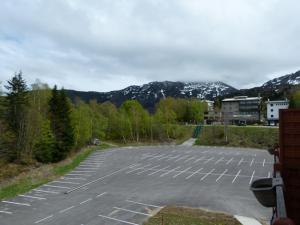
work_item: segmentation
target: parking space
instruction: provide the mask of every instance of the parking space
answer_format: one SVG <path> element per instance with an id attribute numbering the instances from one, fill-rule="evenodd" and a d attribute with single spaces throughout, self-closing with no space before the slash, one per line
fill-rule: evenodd
<path id="1" fill-rule="evenodd" d="M 0 203 L 0 219 L 3 225 L 26 224 L 113 224 L 140 224 L 162 206 L 167 205 L 178 205 L 205 208 L 268 220 L 269 212 L 258 204 L 249 189 L 249 185 L 253 180 L 264 177 L 270 177 L 272 172 L 272 159 L 266 151 L 251 149 L 195 147 L 171 146 L 155 146 L 157 147 L 117 148 L 102 152 L 96 152 L 79 165 L 75 170 L 56 180 L 43 185 L 13 199 L 5 200 Z"/>

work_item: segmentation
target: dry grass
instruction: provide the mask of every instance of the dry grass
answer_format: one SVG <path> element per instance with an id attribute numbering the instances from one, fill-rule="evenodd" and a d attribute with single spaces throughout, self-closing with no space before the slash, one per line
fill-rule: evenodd
<path id="1" fill-rule="evenodd" d="M 190 208 L 170 206 L 164 208 L 146 222 L 145 221 L 144 225 L 198 225 L 241 225 L 235 218 L 229 215 L 222 213 L 206 211 L 206 210 Z"/>

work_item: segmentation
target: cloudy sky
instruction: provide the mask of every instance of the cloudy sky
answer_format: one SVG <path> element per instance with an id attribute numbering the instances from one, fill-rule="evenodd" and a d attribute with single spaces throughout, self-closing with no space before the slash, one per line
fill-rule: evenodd
<path id="1" fill-rule="evenodd" d="M 133 84 L 141 84 L 158 80 L 185 81 L 196 81 L 219 80 L 238 88 L 259 85 L 271 78 L 300 70 L 300 21 L 299 17 L 300 5 L 299 0 L 159 0 L 0 0 L 0 81 L 5 82 L 17 71 L 22 70 L 26 80 L 31 83 L 38 79 L 51 85 L 57 84 L 68 89 L 104 91 L 120 89 Z"/>

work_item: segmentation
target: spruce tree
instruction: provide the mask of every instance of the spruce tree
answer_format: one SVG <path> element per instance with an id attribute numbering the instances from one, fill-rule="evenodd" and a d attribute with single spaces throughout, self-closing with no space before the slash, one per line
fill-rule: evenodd
<path id="1" fill-rule="evenodd" d="M 28 93 L 27 86 L 25 81 L 22 77 L 22 72 L 17 73 L 19 74 L 15 74 L 11 80 L 7 81 L 8 85 L 5 86 L 8 91 L 5 103 L 6 112 L 4 116 L 7 123 L 10 131 L 14 137 L 12 141 L 13 142 L 12 146 L 14 146 L 10 153 L 10 160 L 15 160 L 20 161 L 24 145 L 25 140 L 26 126 L 26 114 L 28 103 Z"/>
<path id="2" fill-rule="evenodd" d="M 74 145 L 74 133 L 73 128 L 71 124 L 71 117 L 70 119 L 71 108 L 67 98 L 63 90 L 58 91 L 56 85 L 52 91 L 52 96 L 49 102 L 49 115 L 51 126 L 51 128 L 55 138 L 55 149 L 53 153 L 53 161 L 59 161 L 65 158 L 70 151 Z"/>

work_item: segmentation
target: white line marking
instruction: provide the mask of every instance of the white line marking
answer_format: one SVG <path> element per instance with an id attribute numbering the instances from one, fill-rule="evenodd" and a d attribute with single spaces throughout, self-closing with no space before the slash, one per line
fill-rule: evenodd
<path id="1" fill-rule="evenodd" d="M 7 211 L 0 211 L 0 213 L 2 213 L 12 215 L 14 213 Z"/>
<path id="2" fill-rule="evenodd" d="M 240 169 L 232 181 L 232 183 L 234 183 L 241 171 Z"/>
<path id="3" fill-rule="evenodd" d="M 177 158 L 181 155 L 176 155 L 178 156 L 171 157 L 165 161 L 169 161 Z"/>
<path id="4" fill-rule="evenodd" d="M 107 192 L 103 192 L 105 193 L 102 193 L 96 196 L 96 198 L 98 198 L 106 194 L 107 194 Z"/>
<path id="5" fill-rule="evenodd" d="M 60 193 L 58 192 L 52 191 L 42 190 L 38 189 L 34 189 L 33 191 L 45 193 L 58 194 Z"/>
<path id="6" fill-rule="evenodd" d="M 252 181 L 255 173 L 255 170 L 254 170 L 250 179 L 249 183 L 250 185 Z"/>
<path id="7" fill-rule="evenodd" d="M 212 157 L 208 159 L 203 163 L 206 164 L 210 161 L 214 159 L 214 157 Z"/>
<path id="8" fill-rule="evenodd" d="M 71 209 L 75 207 L 76 206 L 73 206 L 69 207 L 60 211 L 59 212 L 59 213 L 63 213 L 70 210 Z"/>
<path id="9" fill-rule="evenodd" d="M 214 163 L 217 164 L 225 158 L 223 157 L 221 158 Z"/>
<path id="10" fill-rule="evenodd" d="M 218 181 L 221 177 L 225 175 L 228 170 L 226 168 L 223 173 L 216 179 L 216 182 L 218 182 Z"/>
<path id="11" fill-rule="evenodd" d="M 128 169 L 128 167 L 124 167 L 126 168 L 123 168 L 111 173 L 99 178 L 89 182 L 73 189 L 65 193 L 70 193 L 74 191 L 82 188 L 88 185 L 104 179 L 115 174 L 127 169 Z"/>
<path id="12" fill-rule="evenodd" d="M 78 173 L 78 174 L 73 172 L 71 173 L 70 173 L 64 176 L 83 176 L 88 177 L 93 175 L 82 174 Z"/>
<path id="13" fill-rule="evenodd" d="M 227 165 L 235 158 L 232 158 L 229 160 L 228 161 L 226 164 Z"/>
<path id="14" fill-rule="evenodd" d="M 153 207 L 158 208 L 163 208 L 163 207 L 151 204 L 148 204 L 135 201 L 129 200 L 125 200 L 128 202 L 129 202 L 141 205 Z"/>
<path id="15" fill-rule="evenodd" d="M 127 221 L 121 220 L 111 217 L 102 215 L 97 215 L 100 217 L 101 217 L 112 220 L 124 223 L 134 225 L 138 225 L 140 224 L 132 223 Z"/>
<path id="16" fill-rule="evenodd" d="M 243 158 L 242 157 L 238 164 L 238 166 L 243 162 Z"/>
<path id="17" fill-rule="evenodd" d="M 200 180 L 202 181 L 203 180 L 215 170 L 216 169 L 212 169 L 210 172 L 203 176 Z"/>
<path id="18" fill-rule="evenodd" d="M 137 214 L 149 216 L 153 216 L 150 214 L 144 213 L 135 211 L 122 208 L 116 207 L 112 207 L 118 210 L 120 210 L 130 212 Z"/>
<path id="19" fill-rule="evenodd" d="M 189 179 L 190 178 L 194 175 L 201 171 L 203 168 L 201 168 L 196 171 L 192 173 L 192 174 L 185 178 L 185 179 Z"/>
<path id="20" fill-rule="evenodd" d="M 163 168 L 155 171 L 147 175 L 149 175 L 149 176 L 157 173 L 166 169 L 170 167 L 171 166 L 167 166 Z"/>
<path id="21" fill-rule="evenodd" d="M 264 167 L 265 163 L 266 160 L 264 159 L 263 163 L 263 167 Z"/>
<path id="22" fill-rule="evenodd" d="M 51 215 L 35 222 L 34 223 L 36 224 L 44 221 L 48 219 L 53 217 L 53 215 Z"/>
<path id="23" fill-rule="evenodd" d="M 173 178 L 175 178 L 180 175 L 186 172 L 193 167 L 188 167 L 188 168 L 184 170 L 173 176 Z"/>
<path id="24" fill-rule="evenodd" d="M 252 158 L 252 160 L 250 164 L 250 168 L 251 167 L 254 161 L 254 158 Z"/>
<path id="25" fill-rule="evenodd" d="M 39 197 L 35 196 L 23 195 L 19 195 L 20 197 L 29 198 L 41 200 L 46 200 L 46 198 Z"/>
<path id="26" fill-rule="evenodd" d="M 88 202 L 92 200 L 92 198 L 90 198 L 84 201 L 79 203 L 80 205 Z"/>
<path id="27" fill-rule="evenodd" d="M 94 171 L 80 170 L 75 170 L 72 172 L 79 173 L 92 173 L 96 171 Z"/>
<path id="28" fill-rule="evenodd" d="M 184 163 L 189 161 L 195 158 L 196 157 L 192 157 L 187 159 L 184 161 Z"/>
<path id="29" fill-rule="evenodd" d="M 47 184 L 42 186 L 46 187 L 50 187 L 57 188 L 68 189 L 72 189 L 69 187 L 59 186 L 53 185 L 49 185 Z"/>
<path id="30" fill-rule="evenodd" d="M 88 180 L 85 178 L 75 178 L 71 177 L 71 178 L 66 177 L 62 177 L 61 179 L 66 180 Z"/>
<path id="31" fill-rule="evenodd" d="M 180 168 L 180 166 L 179 166 L 175 168 L 173 168 L 173 169 L 166 172 L 160 175 L 160 177 L 163 177 L 168 174 L 174 171 L 175 171 L 175 170 Z"/>
<path id="32" fill-rule="evenodd" d="M 178 160 L 184 159 L 190 156 L 183 156 L 174 161 L 175 162 L 180 161 Z"/>
<path id="33" fill-rule="evenodd" d="M 194 163 L 196 163 L 201 160 L 205 158 L 203 155 L 201 158 L 200 156 L 200 158 L 195 160 Z"/>
<path id="34" fill-rule="evenodd" d="M 160 165 L 159 165 L 146 169 L 142 170 L 142 171 L 137 173 L 137 175 L 139 175 L 143 173 L 154 169 L 155 168 L 160 167 Z"/>
<path id="35" fill-rule="evenodd" d="M 17 205 L 26 206 L 32 206 L 29 204 L 25 203 L 21 203 L 9 201 L 1 201 L 4 203 Z"/>
<path id="36" fill-rule="evenodd" d="M 152 164 L 148 164 L 142 167 L 136 168 L 126 172 L 126 174 L 129 174 L 142 169 L 142 170 L 151 165 Z"/>
<path id="37" fill-rule="evenodd" d="M 79 184 L 81 183 L 75 182 L 61 181 L 53 181 L 50 183 L 56 183 L 69 184 Z"/>

